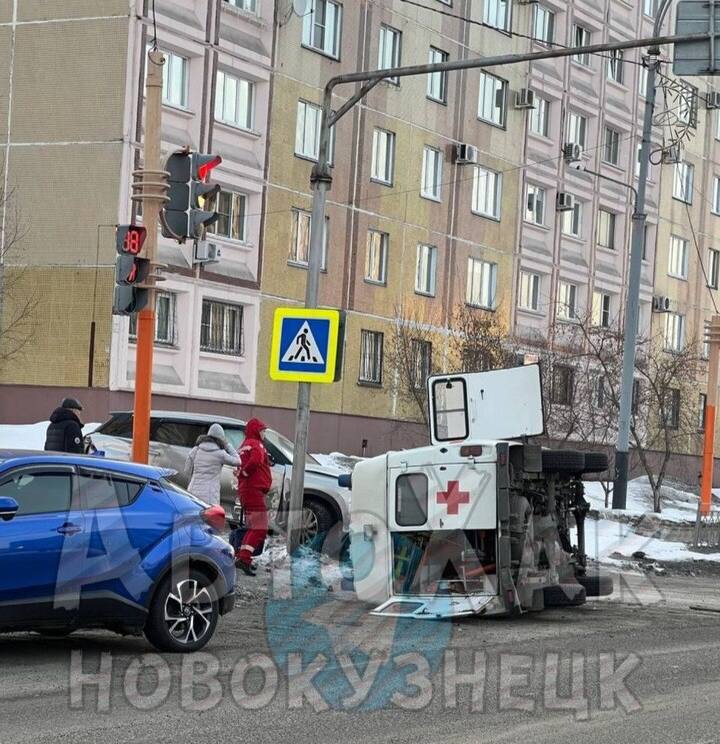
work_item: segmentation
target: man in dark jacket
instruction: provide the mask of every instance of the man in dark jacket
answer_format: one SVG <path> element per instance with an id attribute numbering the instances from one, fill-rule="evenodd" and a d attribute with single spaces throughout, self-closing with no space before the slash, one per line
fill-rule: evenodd
<path id="1" fill-rule="evenodd" d="M 82 405 L 74 398 L 65 398 L 59 407 L 55 409 L 50 417 L 50 424 L 47 430 L 46 441 L 44 449 L 50 451 L 74 453 L 82 454 L 84 450 L 84 442 L 81 422 L 76 412 L 82 410 Z"/>
<path id="2" fill-rule="evenodd" d="M 266 497 L 272 485 L 271 468 L 267 452 L 262 441 L 262 434 L 267 427 L 262 421 L 253 418 L 246 424 L 245 439 L 239 449 L 240 463 L 238 474 L 238 493 L 246 519 L 247 530 L 243 537 L 242 544 L 236 555 L 236 566 L 248 575 L 255 576 L 255 569 L 252 563 L 252 558 L 256 551 L 263 543 L 267 535 L 268 527 L 268 518 Z"/>

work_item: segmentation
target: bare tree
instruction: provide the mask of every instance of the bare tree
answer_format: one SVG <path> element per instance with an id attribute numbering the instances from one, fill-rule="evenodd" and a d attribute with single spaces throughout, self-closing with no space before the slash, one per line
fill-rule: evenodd
<path id="1" fill-rule="evenodd" d="M 631 442 L 634 453 L 648 478 L 652 490 L 654 511 L 661 512 L 661 490 L 672 454 L 686 449 L 696 442 L 698 433 L 698 380 L 702 363 L 695 340 L 689 340 L 680 348 L 668 351 L 663 334 L 647 338 L 638 337 L 632 403 Z M 588 443 L 612 445 L 616 440 L 620 403 L 620 384 L 622 368 L 623 333 L 616 322 L 600 326 L 588 315 L 579 319 L 568 329 L 573 341 L 565 348 L 563 361 L 572 371 L 572 391 L 568 414 L 565 419 L 556 415 L 556 406 L 552 408 L 552 426 L 556 429 L 566 427 L 566 439 Z M 557 353 L 553 362 L 557 369 Z"/>
<path id="2" fill-rule="evenodd" d="M 462 303 L 456 308 L 452 318 L 449 351 L 451 365 L 456 371 L 469 372 L 477 372 L 514 366 L 516 358 L 511 340 L 507 337 L 507 330 L 500 322 L 495 312 L 472 307 Z"/>
<path id="3" fill-rule="evenodd" d="M 0 368 L 11 359 L 21 355 L 22 351 L 32 340 L 35 330 L 35 312 L 38 302 L 36 291 L 29 291 L 26 279 L 26 271 L 19 259 L 20 244 L 24 235 L 17 206 L 16 193 L 12 188 L 6 191 L 0 190 Z"/>
<path id="4" fill-rule="evenodd" d="M 429 420 L 426 384 L 427 377 L 442 367 L 437 362 L 437 350 L 438 340 L 443 338 L 443 332 L 432 313 L 428 314 L 424 307 L 409 302 L 396 306 L 394 337 L 387 354 L 392 383 L 393 391 L 400 403 L 409 409 L 409 416 L 427 425 Z"/>

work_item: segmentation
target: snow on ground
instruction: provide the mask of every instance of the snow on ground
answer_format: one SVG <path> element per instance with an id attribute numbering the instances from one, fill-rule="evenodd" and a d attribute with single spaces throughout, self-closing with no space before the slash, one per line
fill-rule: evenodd
<path id="1" fill-rule="evenodd" d="M 49 421 L 45 421 L 32 424 L 22 425 L 0 425 L 0 449 L 43 450 Z M 91 423 L 84 426 L 83 430 L 84 434 L 92 433 L 101 425 L 98 423 Z"/>
<path id="2" fill-rule="evenodd" d="M 624 516 L 640 516 L 644 514 L 653 512 L 653 501 L 652 492 L 647 476 L 631 480 L 628 485 L 627 508 L 621 511 L 605 508 L 605 492 L 600 482 L 585 482 L 585 496 L 593 509 L 598 511 L 601 516 L 613 517 Z M 672 522 L 694 522 L 696 517 L 698 504 L 698 495 L 663 484 L 661 489 L 662 501 L 662 512 L 659 516 L 665 521 Z"/>
<path id="3" fill-rule="evenodd" d="M 720 553 L 702 553 L 694 551 L 685 543 L 664 540 L 636 533 L 631 524 L 606 518 L 594 519 L 587 518 L 585 523 L 586 551 L 589 557 L 604 563 L 621 564 L 632 558 L 633 553 L 640 551 L 644 552 L 648 558 L 665 562 L 698 560 L 720 562 Z M 610 557 L 616 553 L 622 555 L 623 559 Z"/>

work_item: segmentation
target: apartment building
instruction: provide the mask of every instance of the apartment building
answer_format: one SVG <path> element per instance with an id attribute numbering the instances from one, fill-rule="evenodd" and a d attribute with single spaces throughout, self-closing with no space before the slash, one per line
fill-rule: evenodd
<path id="1" fill-rule="evenodd" d="M 223 163 L 213 174 L 222 187 L 216 206 L 221 215 L 211 237 L 223 251 L 220 264 L 195 264 L 191 248 L 161 238 L 158 257 L 167 267 L 157 300 L 156 352 L 153 384 L 157 404 L 217 409 L 218 404 L 250 404 L 255 398 L 260 299 L 261 230 L 270 89 L 274 4 L 255 0 L 96 0 L 90 3 L 13 0 L 0 5 L 1 47 L 7 73 L 0 76 L 6 188 L 15 193 L 22 238 L 5 259 L 5 278 L 13 277 L 12 293 L 4 293 L 3 322 L 8 324 L 16 307 L 26 307 L 34 331 L 27 346 L 0 369 L 2 415 L 7 421 L 40 419 L 67 390 L 84 400 L 90 418 L 103 417 L 110 408 L 129 405 L 134 384 L 135 327 L 131 319 L 111 316 L 115 256 L 114 225 L 142 219 L 141 209 L 130 202 L 132 172 L 141 167 L 146 53 L 157 29 L 157 44 L 167 57 L 163 73 L 162 156 L 184 146 L 222 153 Z M 2 218 L 10 221 L 14 212 L 7 209 Z"/>
<path id="2" fill-rule="evenodd" d="M 328 199 L 326 241 L 320 290 L 320 304 L 344 309 L 347 314 L 343 382 L 314 390 L 314 431 L 347 451 L 359 451 L 362 440 L 369 440 L 372 452 L 393 443 L 407 443 L 411 427 L 398 422 L 418 418 L 418 411 L 398 394 L 397 375 L 415 374 L 419 385 L 430 369 L 443 369 L 447 362 L 447 330 L 458 305 L 492 311 L 507 326 L 513 305 L 513 263 L 518 234 L 516 215 L 522 180 L 522 147 L 528 112 L 515 107 L 515 97 L 526 84 L 527 65 L 384 81 L 336 125 L 333 140 L 333 183 Z M 499 0 L 448 3 L 430 0 L 423 9 L 397 0 L 341 2 L 334 0 L 310 0 L 305 16 L 294 14 L 290 2 L 279 2 L 272 103 L 273 122 L 267 178 L 268 192 L 263 260 L 261 328 L 268 328 L 276 306 L 302 302 L 305 288 L 311 196 L 309 174 L 317 153 L 322 93 L 325 82 L 339 73 L 527 50 L 529 41 L 509 35 L 511 27 L 530 25 L 532 7 Z M 295 404 L 296 387 L 267 379 L 268 348 L 259 348 L 257 404 L 282 408 L 288 421 Z M 432 340 L 417 341 L 412 371 L 391 364 L 396 328 L 407 316 L 432 329 Z M 338 88 L 332 105 L 339 108 L 355 88 Z M 460 143 L 475 151 L 468 164 L 456 156 Z"/>

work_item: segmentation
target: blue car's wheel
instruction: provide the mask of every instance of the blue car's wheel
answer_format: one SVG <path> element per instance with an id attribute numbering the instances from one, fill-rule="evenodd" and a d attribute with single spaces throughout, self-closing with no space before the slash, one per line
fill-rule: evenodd
<path id="1" fill-rule="evenodd" d="M 152 600 L 145 629 L 146 638 L 156 648 L 161 651 L 187 653 L 197 651 L 206 645 L 213 635 L 219 618 L 219 605 L 213 582 L 202 572 L 194 570 L 177 575 L 170 574 L 162 581 Z"/>

